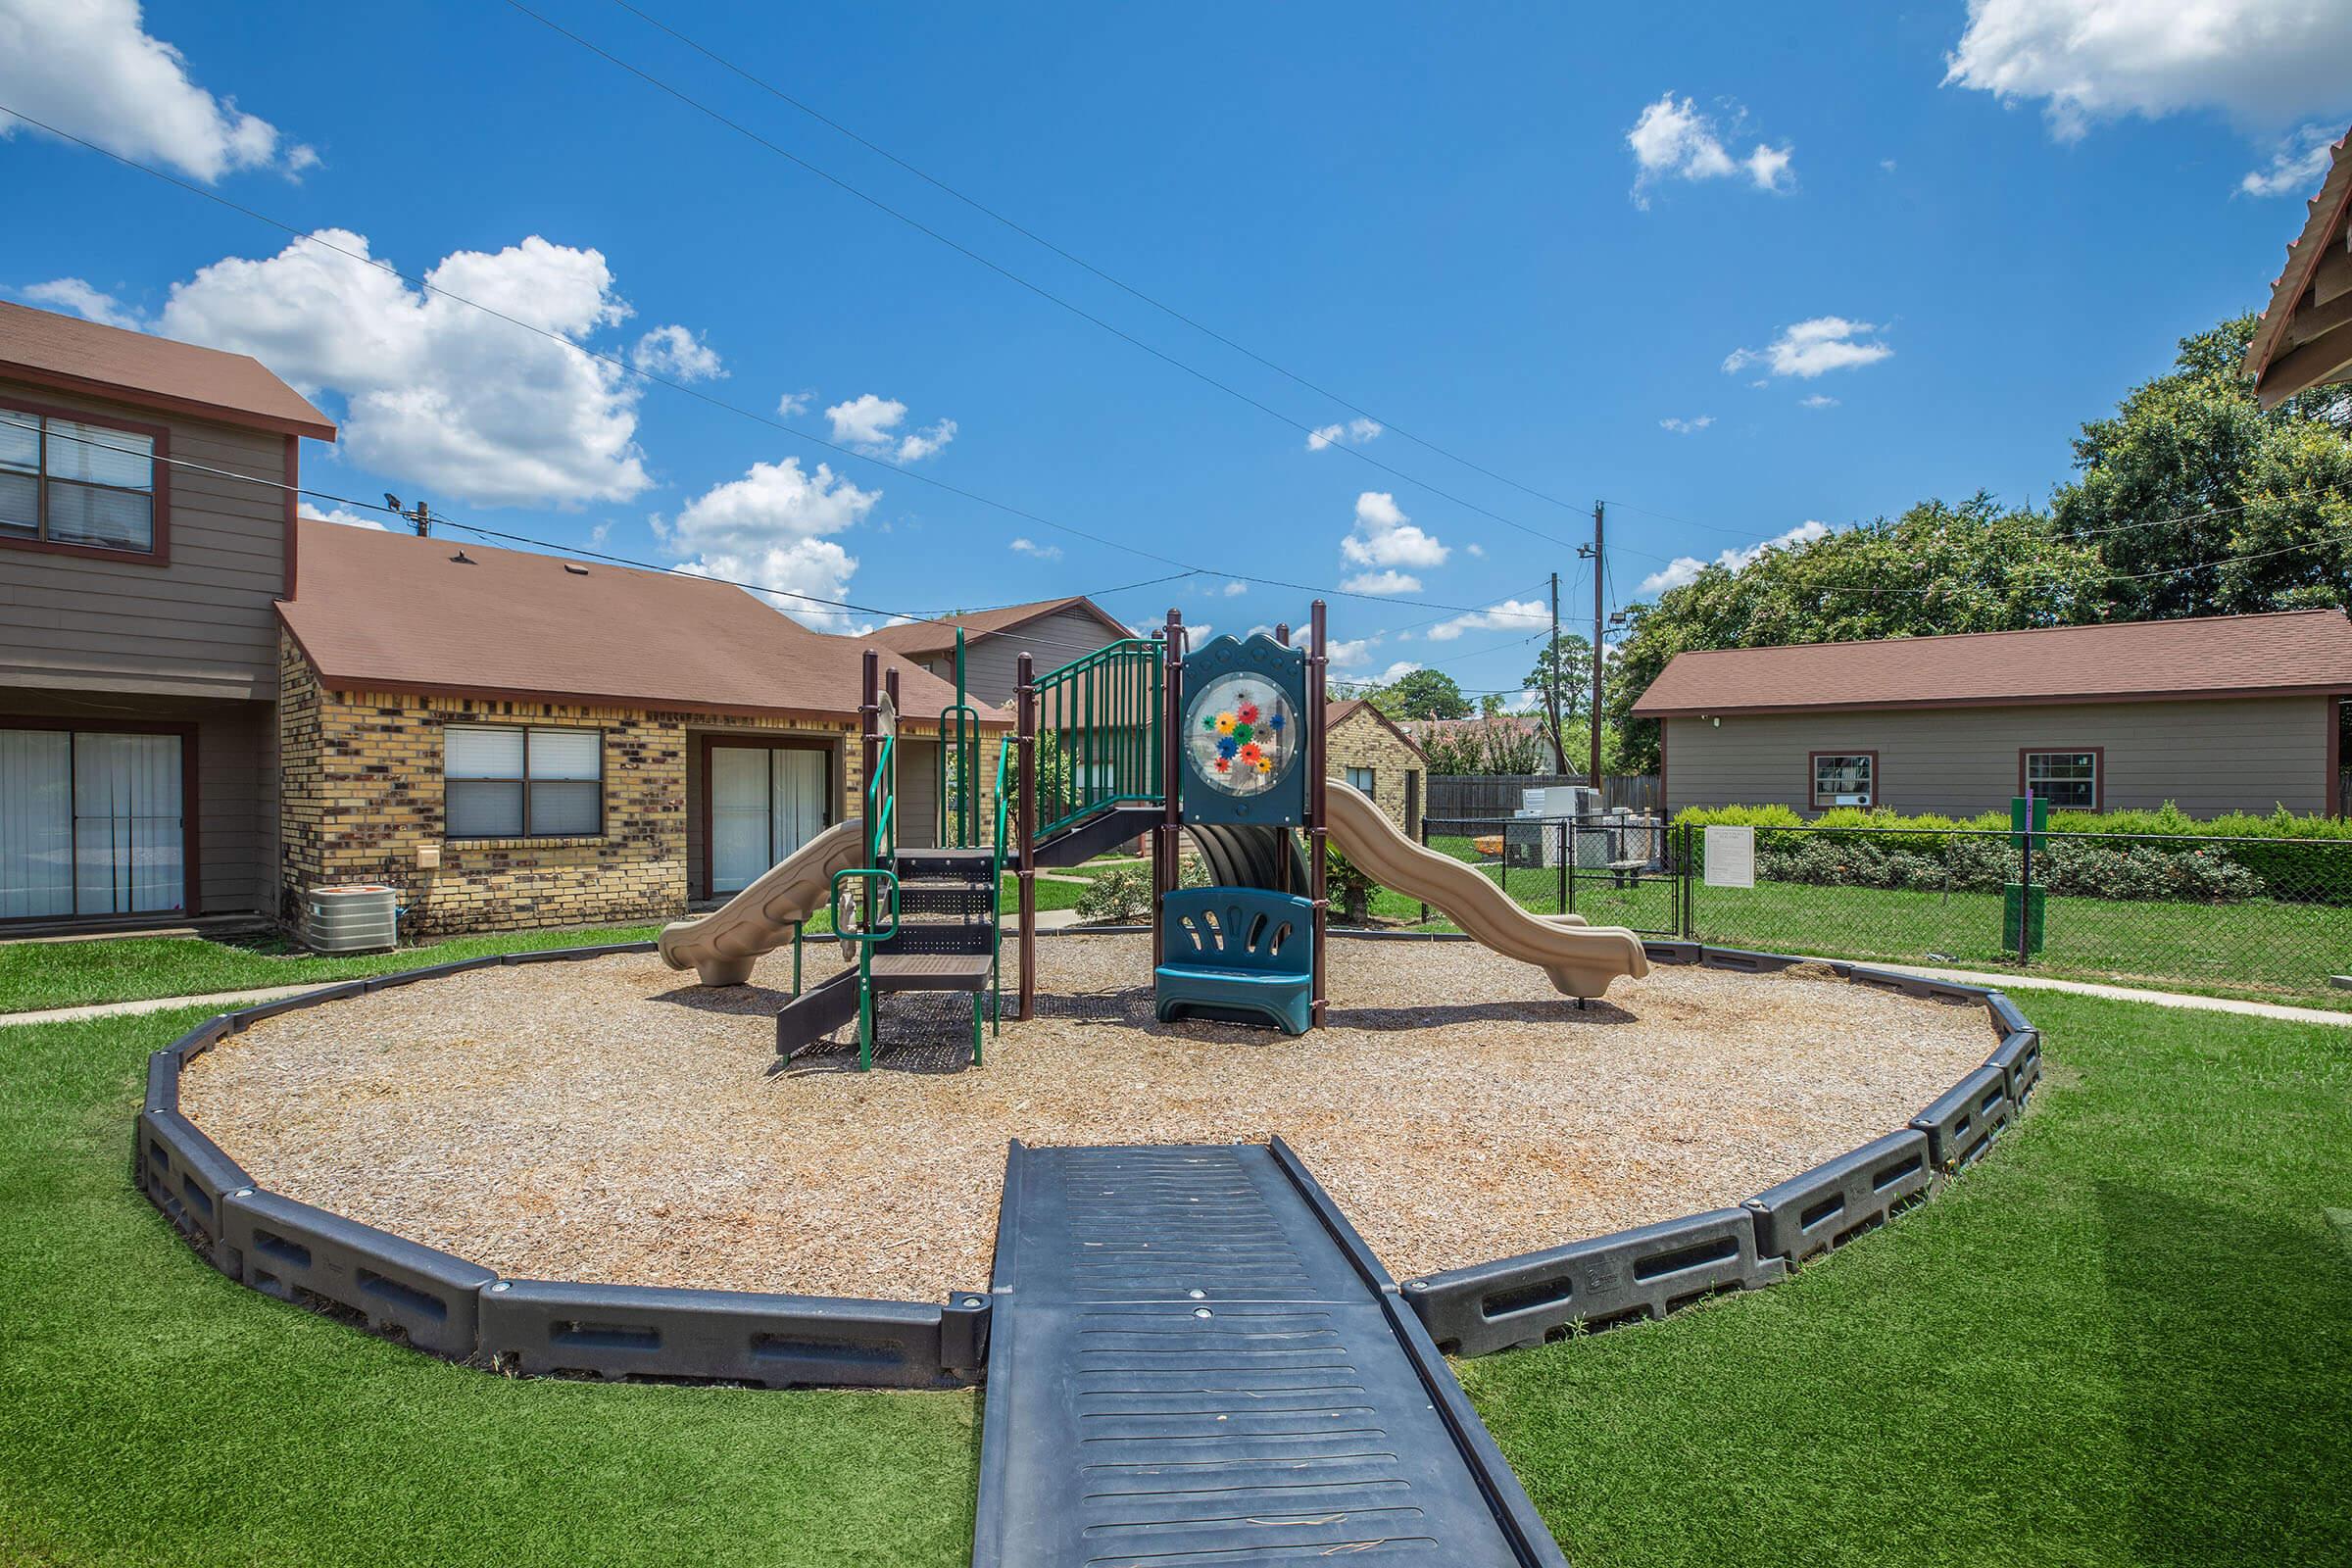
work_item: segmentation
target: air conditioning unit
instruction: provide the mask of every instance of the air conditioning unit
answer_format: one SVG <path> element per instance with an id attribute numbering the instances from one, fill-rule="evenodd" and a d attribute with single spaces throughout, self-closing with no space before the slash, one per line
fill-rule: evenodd
<path id="1" fill-rule="evenodd" d="M 349 953 L 388 950 L 397 946 L 398 930 L 397 889 L 383 883 L 314 887 L 305 893 L 303 941 L 314 950 L 324 953 Z"/>

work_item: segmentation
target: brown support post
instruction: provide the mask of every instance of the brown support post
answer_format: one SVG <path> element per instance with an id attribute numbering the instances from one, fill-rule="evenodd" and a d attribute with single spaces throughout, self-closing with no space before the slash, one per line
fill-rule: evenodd
<path id="1" fill-rule="evenodd" d="M 1023 651 L 1016 659 L 1017 706 L 1016 730 L 1016 823 L 1018 898 L 1017 955 L 1020 972 L 1016 1016 L 1024 1021 L 1034 1017 L 1037 942 L 1035 874 L 1036 802 L 1035 759 L 1038 698 L 1034 683 L 1034 655 Z"/>
<path id="2" fill-rule="evenodd" d="M 1328 930 L 1327 860 L 1326 722 L 1327 614 L 1325 601 L 1315 600 L 1311 606 L 1306 690 L 1309 744 L 1306 810 L 1309 891 L 1313 911 L 1313 942 L 1310 1027 L 1322 1027 L 1326 1012 L 1326 950 Z"/>
<path id="3" fill-rule="evenodd" d="M 870 816 L 866 804 L 871 800 L 879 747 L 879 662 L 877 650 L 863 650 L 861 667 L 859 716 L 861 759 L 858 809 L 861 816 Z M 872 863 L 878 824 L 869 819 L 864 822 L 863 833 L 867 864 Z"/>
<path id="4" fill-rule="evenodd" d="M 1154 842 L 1154 890 L 1152 918 L 1152 955 L 1154 967 L 1165 957 L 1162 899 L 1177 886 L 1180 879 L 1181 789 L 1180 731 L 1184 656 L 1182 612 L 1171 607 L 1164 624 L 1162 713 L 1163 747 L 1162 771 L 1163 814 Z"/>
<path id="5" fill-rule="evenodd" d="M 1274 629 L 1274 636 L 1277 642 L 1286 647 L 1290 645 L 1291 637 L 1291 629 L 1288 623 L 1278 623 Z"/>

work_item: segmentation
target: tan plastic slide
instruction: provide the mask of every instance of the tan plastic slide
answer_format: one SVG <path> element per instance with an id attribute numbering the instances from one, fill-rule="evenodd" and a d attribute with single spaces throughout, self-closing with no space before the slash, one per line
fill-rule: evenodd
<path id="1" fill-rule="evenodd" d="M 1377 884 L 1438 907 L 1475 940 L 1505 956 L 1543 968 L 1559 992 L 1582 999 L 1603 996 L 1614 978 L 1646 976 L 1649 964 L 1640 938 L 1628 929 L 1591 926 L 1575 915 L 1539 916 L 1526 911 L 1479 868 L 1412 842 L 1367 796 L 1344 783 L 1327 784 L 1328 830 L 1331 841 Z"/>
<path id="2" fill-rule="evenodd" d="M 660 955 L 672 969 L 696 968 L 702 985 L 722 986 L 748 984 L 755 959 L 790 942 L 795 925 L 827 909 L 834 873 L 860 864 L 863 858 L 862 820 L 852 818 L 827 829 L 755 880 L 720 908 L 701 917 L 668 924 L 659 939 Z"/>

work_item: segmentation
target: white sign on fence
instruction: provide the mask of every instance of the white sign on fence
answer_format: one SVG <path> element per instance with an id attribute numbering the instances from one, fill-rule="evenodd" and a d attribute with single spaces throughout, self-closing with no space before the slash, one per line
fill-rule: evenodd
<path id="1" fill-rule="evenodd" d="M 1710 825 L 1704 828 L 1704 881 L 1706 885 L 1719 887 L 1751 888 L 1755 885 L 1755 829 L 1750 826 Z"/>

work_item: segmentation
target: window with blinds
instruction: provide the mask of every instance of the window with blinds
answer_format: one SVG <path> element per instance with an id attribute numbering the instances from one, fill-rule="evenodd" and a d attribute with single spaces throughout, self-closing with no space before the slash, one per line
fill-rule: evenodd
<path id="1" fill-rule="evenodd" d="M 0 405 L 0 539 L 152 555 L 157 541 L 156 436 Z"/>
<path id="2" fill-rule="evenodd" d="M 445 835 L 454 839 L 602 836 L 603 831 L 602 730 L 514 726 L 450 725 L 445 727 Z"/>

